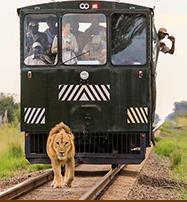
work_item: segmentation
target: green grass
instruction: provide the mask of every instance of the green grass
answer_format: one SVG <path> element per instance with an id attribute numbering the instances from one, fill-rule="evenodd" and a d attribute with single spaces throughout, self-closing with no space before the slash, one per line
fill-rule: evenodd
<path id="1" fill-rule="evenodd" d="M 23 147 L 24 137 L 22 133 L 20 133 L 19 128 L 19 126 L 18 125 L 10 124 L 5 124 L 0 127 L 0 153 L 2 153 L 3 151 L 3 153 L 8 151 L 10 147 L 10 145 L 19 145 L 23 150 Z"/>
<path id="2" fill-rule="evenodd" d="M 160 140 L 156 146 L 155 148 L 155 152 L 159 155 L 165 156 L 167 157 L 171 156 L 172 153 L 176 150 L 177 146 L 176 142 L 173 140 L 171 140 L 166 138 L 161 140 Z"/>
<path id="3" fill-rule="evenodd" d="M 23 148 L 24 148 L 24 136 L 19 130 L 19 126 L 16 124 L 5 124 L 0 127 L 0 179 L 2 179 L 10 177 L 17 175 L 22 171 L 23 173 L 28 172 L 26 173 L 31 172 L 49 168 L 50 166 L 51 165 L 46 165 L 40 164 L 36 165 L 32 165 L 26 160 Z"/>
<path id="4" fill-rule="evenodd" d="M 187 184 L 187 117 L 181 117 L 179 116 L 174 118 L 174 120 L 170 121 L 168 121 L 162 126 L 161 131 L 161 136 L 157 137 L 156 140 L 157 143 L 154 149 L 155 153 L 162 156 L 168 157 L 170 161 L 170 168 L 172 177 L 177 181 L 180 182 Z M 187 190 L 181 195 L 182 199 L 187 199 Z"/>
<path id="5" fill-rule="evenodd" d="M 37 171 L 45 169 L 47 169 L 51 168 L 51 165 L 49 164 L 34 164 L 31 166 L 30 167 L 28 170 L 30 172 Z"/>
<path id="6" fill-rule="evenodd" d="M 187 191 L 184 191 L 181 196 L 182 201 L 183 200 L 187 200 Z"/>

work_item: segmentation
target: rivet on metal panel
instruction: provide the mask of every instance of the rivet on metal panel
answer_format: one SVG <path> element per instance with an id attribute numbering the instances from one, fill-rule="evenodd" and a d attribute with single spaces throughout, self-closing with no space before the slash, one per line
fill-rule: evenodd
<path id="1" fill-rule="evenodd" d="M 30 80 L 32 77 L 32 72 L 30 71 L 27 72 L 27 76 Z"/>
<path id="2" fill-rule="evenodd" d="M 141 80 L 142 79 L 144 75 L 143 72 L 144 71 L 139 71 L 138 76 Z"/>
<path id="3" fill-rule="evenodd" d="M 139 134 L 142 136 L 140 137 L 144 139 L 145 138 L 145 134 Z"/>

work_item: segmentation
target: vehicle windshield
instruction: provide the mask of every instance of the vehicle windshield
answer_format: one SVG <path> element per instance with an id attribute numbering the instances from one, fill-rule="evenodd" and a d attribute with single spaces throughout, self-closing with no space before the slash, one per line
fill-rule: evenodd
<path id="1" fill-rule="evenodd" d="M 104 65 L 107 60 L 107 39 L 106 35 L 107 29 L 106 16 L 103 14 L 86 13 L 82 14 L 69 13 L 62 16 L 62 41 L 60 49 L 58 51 L 59 44 L 57 16 L 50 14 L 43 14 L 39 15 L 35 14 L 30 14 L 25 17 L 24 24 L 24 63 L 31 66 L 52 65 L 57 64 L 58 58 L 62 58 L 61 62 L 65 65 Z M 114 13 L 111 18 L 111 42 L 111 61 L 114 66 L 123 65 L 121 66 L 130 65 L 142 65 L 146 64 L 147 53 L 146 50 L 147 43 L 146 26 L 146 16 L 142 14 L 134 14 Z"/>
<path id="2" fill-rule="evenodd" d="M 62 62 L 66 65 L 101 65 L 106 63 L 106 16 L 102 14 L 65 14 L 62 19 Z M 54 40 L 52 48 L 52 52 L 54 53 L 57 46 L 57 44 Z"/>
<path id="3" fill-rule="evenodd" d="M 51 51 L 52 44 L 55 37 L 57 38 L 58 29 L 57 22 L 57 17 L 54 15 L 43 14 L 37 15 L 36 14 L 32 15 L 30 14 L 25 17 L 24 24 L 24 63 L 29 66 L 38 66 L 49 65 L 53 65 L 57 62 L 56 57 Z"/>
<path id="4" fill-rule="evenodd" d="M 111 25 L 112 33 L 111 45 L 112 49 L 112 54 L 111 58 L 113 66 L 114 65 L 144 65 L 146 62 L 146 40 L 147 42 L 146 35 L 146 19 L 145 15 L 141 14 L 131 14 L 117 13 L 112 15 Z"/>

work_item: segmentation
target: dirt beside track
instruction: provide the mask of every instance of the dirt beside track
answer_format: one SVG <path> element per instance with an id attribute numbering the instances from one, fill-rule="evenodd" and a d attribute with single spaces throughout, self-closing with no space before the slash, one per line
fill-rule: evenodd
<path id="1" fill-rule="evenodd" d="M 152 152 L 146 163 L 139 176 L 137 181 L 134 186 L 127 199 L 135 200 L 139 199 L 150 200 L 175 200 L 180 199 L 181 188 L 182 188 L 180 184 L 172 180 L 170 176 L 169 165 L 169 160 L 165 158 L 159 156 L 153 153 Z"/>
<path id="2" fill-rule="evenodd" d="M 180 199 L 181 188 L 180 184 L 177 183 L 171 179 L 169 172 L 169 163 L 168 159 L 160 157 L 152 152 L 145 163 L 143 168 L 139 165 L 130 165 L 125 168 L 101 198 L 103 200 L 147 200 L 173 200 Z M 140 175 L 138 170 L 141 170 Z"/>
<path id="3" fill-rule="evenodd" d="M 45 171 L 38 171 L 30 173 L 27 173 L 22 170 L 23 171 L 19 171 L 21 172 L 16 176 L 5 179 L 1 179 L 0 182 L 0 192 L 1 192 L 8 189 L 32 177 L 35 177 L 41 175 L 43 173 L 45 173 Z"/>
<path id="4" fill-rule="evenodd" d="M 174 181 L 170 176 L 169 163 L 169 159 L 161 157 L 155 154 L 149 149 L 147 153 L 151 152 L 147 160 L 143 162 L 139 165 L 127 165 L 120 173 L 120 174 L 104 194 L 100 199 L 103 200 L 126 200 L 124 199 L 135 200 L 139 199 L 148 200 L 173 200 L 180 199 L 181 190 L 183 189 L 182 185 Z M 51 200 L 55 199 L 68 200 L 79 199 L 81 195 L 90 189 L 101 177 L 105 175 L 108 170 L 110 169 L 110 165 L 79 165 L 76 169 L 76 177 L 73 183 L 72 188 L 67 188 L 55 189 L 50 187 L 51 181 L 39 187 L 25 195 L 21 196 L 18 200 L 33 199 L 46 200 L 50 199 Z M 0 192 L 19 183 L 31 177 L 34 177 L 46 171 L 39 171 L 31 174 L 26 173 L 21 175 L 17 177 L 14 177 L 9 180 L 0 181 Z"/>

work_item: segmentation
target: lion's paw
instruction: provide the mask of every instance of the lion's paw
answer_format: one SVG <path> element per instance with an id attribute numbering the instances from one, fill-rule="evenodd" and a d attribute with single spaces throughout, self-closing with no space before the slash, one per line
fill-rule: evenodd
<path id="1" fill-rule="evenodd" d="M 61 183 L 54 183 L 54 188 L 62 188 L 63 186 L 63 184 Z"/>
<path id="2" fill-rule="evenodd" d="M 71 188 L 71 185 L 66 183 L 63 183 L 63 188 Z"/>
<path id="3" fill-rule="evenodd" d="M 51 183 L 51 187 L 54 187 L 55 182 L 54 181 Z"/>

